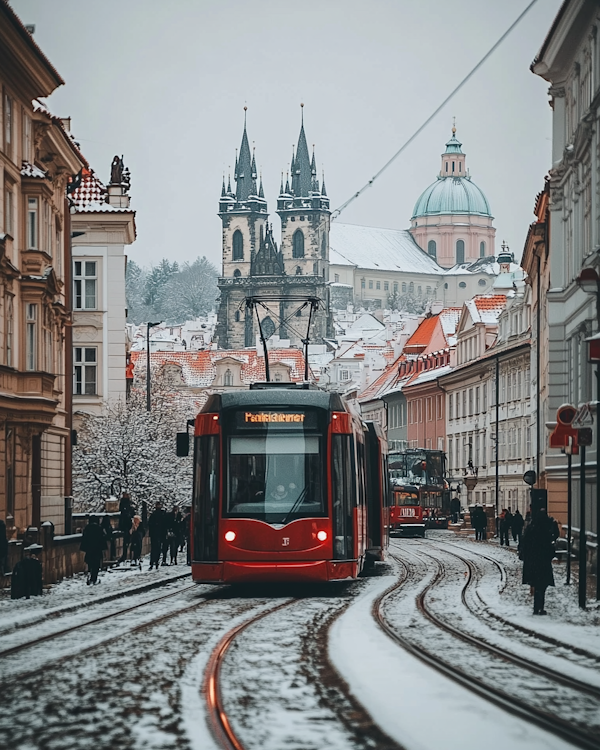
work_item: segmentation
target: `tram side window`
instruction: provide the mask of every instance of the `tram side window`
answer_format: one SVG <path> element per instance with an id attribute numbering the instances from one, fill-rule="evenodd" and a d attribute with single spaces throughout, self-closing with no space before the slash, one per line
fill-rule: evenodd
<path id="1" fill-rule="evenodd" d="M 216 561 L 218 557 L 217 535 L 219 490 L 218 475 L 218 436 L 204 436 L 197 438 L 196 445 L 194 487 L 194 561 Z"/>
<path id="2" fill-rule="evenodd" d="M 356 484 L 352 438 L 347 435 L 332 435 L 332 476 L 333 512 L 332 523 L 334 539 L 333 559 L 350 559 L 353 555 L 354 546 L 353 541 L 353 512 L 356 502 L 355 490 Z"/>

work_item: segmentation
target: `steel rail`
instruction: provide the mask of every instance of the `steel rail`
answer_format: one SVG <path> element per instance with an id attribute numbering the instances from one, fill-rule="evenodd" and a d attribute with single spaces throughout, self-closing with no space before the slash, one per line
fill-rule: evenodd
<path id="1" fill-rule="evenodd" d="M 257 614 L 228 631 L 219 642 L 211 654 L 206 669 L 204 684 L 204 689 L 208 710 L 209 723 L 216 741 L 226 750 L 246 750 L 240 739 L 236 735 L 231 725 L 224 706 L 220 683 L 220 677 L 221 667 L 225 656 L 234 639 L 243 631 L 263 618 L 295 603 L 297 599 L 292 599 Z"/>
<path id="2" fill-rule="evenodd" d="M 0 658 L 9 656 L 42 643 L 81 629 L 90 625 L 94 625 L 98 623 L 130 612 L 142 607 L 159 602 L 195 587 L 195 583 L 181 588 L 176 591 L 156 597 L 132 606 L 117 610 L 85 622 L 53 632 L 0 651 Z"/>
<path id="3" fill-rule="evenodd" d="M 92 599 L 57 607 L 46 612 L 42 611 L 33 615 L 20 626 L 12 624 L 8 627 L 0 627 L 0 636 L 18 630 L 23 631 L 45 622 L 71 613 L 85 610 L 108 602 L 153 590 L 190 576 L 190 571 L 141 585 L 137 587 L 131 587 Z"/>
<path id="4" fill-rule="evenodd" d="M 411 654 L 451 679 L 510 713 L 580 746 L 586 750 L 598 750 L 598 737 L 583 731 L 574 725 L 553 715 L 540 710 L 473 675 L 469 674 L 455 665 L 450 665 L 440 657 L 400 635 L 387 622 L 383 614 L 383 604 L 395 588 L 381 594 L 373 603 L 372 614 L 384 632 Z M 427 595 L 443 577 L 445 572 L 442 564 L 433 558 L 437 566 L 437 570 L 433 578 L 416 597 L 416 604 L 423 616 L 439 628 L 466 642 L 473 643 L 482 650 L 489 650 L 488 644 L 464 633 L 443 621 L 428 609 L 425 600 Z M 399 558 L 391 553 L 392 558 L 401 564 L 406 564 Z M 502 657 L 510 661 L 503 651 Z"/>
<path id="5" fill-rule="evenodd" d="M 82 648 L 74 653 L 63 655 L 41 666 L 26 672 L 19 672 L 7 677 L 3 677 L 3 686 L 12 682 L 19 682 L 26 678 L 45 672 L 50 668 L 55 667 L 62 663 L 81 656 L 81 654 L 86 653 L 105 646 L 107 644 L 154 626 L 166 620 L 207 604 L 214 600 L 211 598 L 205 598 L 188 606 L 180 608 L 160 616 L 148 622 L 142 623 L 129 629 L 90 645 Z M 149 604 L 156 603 L 157 599 L 144 603 Z M 170 596 L 188 589 L 180 590 L 169 595 Z M 161 597 L 162 600 L 167 597 Z"/>
<path id="6" fill-rule="evenodd" d="M 596 664 L 600 664 L 600 656 L 577 646 L 559 640 L 551 636 L 530 629 L 520 624 L 504 618 L 489 608 L 486 609 L 487 613 L 494 619 L 503 624 L 508 625 L 515 630 L 548 644 L 569 651 L 574 654 L 588 659 Z M 502 571 L 505 570 L 500 562 L 489 556 L 482 553 L 477 550 L 473 550 L 472 553 L 494 563 L 499 569 L 502 577 Z M 435 539 L 435 544 L 444 543 L 466 552 L 471 552 L 471 550 L 466 549 L 459 545 L 452 542 L 440 542 Z"/>

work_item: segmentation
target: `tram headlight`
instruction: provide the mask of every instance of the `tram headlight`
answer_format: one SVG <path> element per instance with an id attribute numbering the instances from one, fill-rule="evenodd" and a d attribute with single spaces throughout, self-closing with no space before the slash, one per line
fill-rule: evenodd
<path id="1" fill-rule="evenodd" d="M 317 539 L 321 542 L 327 541 L 326 540 L 328 535 L 326 530 L 321 530 L 317 532 Z"/>
<path id="2" fill-rule="evenodd" d="M 225 541 L 229 542 L 233 542 L 236 538 L 236 534 L 234 531 L 230 530 L 224 534 Z"/>

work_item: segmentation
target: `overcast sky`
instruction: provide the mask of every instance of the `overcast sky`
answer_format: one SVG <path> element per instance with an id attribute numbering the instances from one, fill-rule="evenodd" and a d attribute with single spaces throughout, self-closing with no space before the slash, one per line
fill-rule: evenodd
<path id="1" fill-rule="evenodd" d="M 222 176 L 233 162 L 242 137 L 244 105 L 248 105 L 248 136 L 254 143 L 276 236 L 280 226 L 275 211 L 281 172 L 287 168 L 300 126 L 300 102 L 304 102 L 305 128 L 309 146 L 315 144 L 319 171 L 324 168 L 332 209 L 343 203 L 388 160 L 526 7 L 529 0 L 312 0 L 296 3 L 273 0 L 104 0 L 95 3 L 78 0 L 12 0 L 11 5 L 25 24 L 36 24 L 35 40 L 67 83 L 49 98 L 48 105 L 55 115 L 72 117 L 72 130 L 99 179 L 107 183 L 113 156 L 121 153 L 132 174 L 132 205 L 137 212 L 138 241 L 127 251 L 130 258 L 145 266 L 166 257 L 182 262 L 203 254 L 220 267 L 221 224 L 217 215 Z M 337 219 L 346 223 L 407 229 L 416 199 L 440 171 L 440 156 L 450 135 L 453 115 L 472 178 L 489 199 L 497 230 L 497 249 L 504 238 L 519 259 L 536 198 L 550 165 L 551 119 L 546 83 L 528 70 L 560 6 L 560 0 L 539 0 L 513 33 L 390 169 Z"/>

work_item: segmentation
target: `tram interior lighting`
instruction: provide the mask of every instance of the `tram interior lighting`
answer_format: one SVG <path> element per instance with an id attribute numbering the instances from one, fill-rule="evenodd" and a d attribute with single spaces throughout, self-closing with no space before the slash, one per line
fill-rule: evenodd
<path id="1" fill-rule="evenodd" d="M 327 538 L 327 532 L 323 530 L 321 530 L 317 532 L 317 538 L 320 542 L 324 542 Z"/>
<path id="2" fill-rule="evenodd" d="M 236 533 L 234 531 L 230 530 L 225 533 L 224 537 L 227 542 L 232 542 L 234 541 L 236 537 Z"/>

